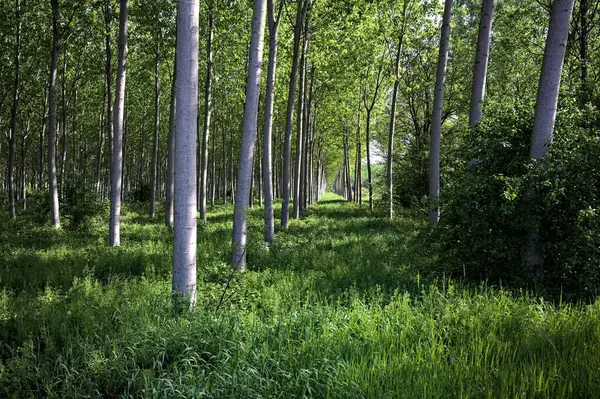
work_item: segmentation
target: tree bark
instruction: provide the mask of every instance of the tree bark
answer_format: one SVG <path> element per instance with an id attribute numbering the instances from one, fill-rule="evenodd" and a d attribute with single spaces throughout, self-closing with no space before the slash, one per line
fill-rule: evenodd
<path id="1" fill-rule="evenodd" d="M 482 114 L 481 105 L 484 100 L 489 56 L 489 52 L 491 41 L 491 35 L 495 0 L 482 0 L 482 4 L 477 47 L 475 59 L 473 82 L 470 107 L 470 116 L 469 123 L 473 128 L 482 118 Z"/>
<path id="2" fill-rule="evenodd" d="M 296 153 L 295 157 L 294 182 L 293 186 L 294 193 L 292 218 L 300 218 L 301 198 L 301 190 L 302 160 L 304 156 L 303 151 L 304 121 L 305 90 L 306 88 L 306 53 L 308 44 L 307 31 L 304 29 L 302 50 L 300 62 L 300 67 L 298 89 L 298 103 L 296 119 Z M 307 18 L 305 18 L 306 23 Z"/>
<path id="3" fill-rule="evenodd" d="M 434 108 L 432 114 L 431 137 L 429 162 L 430 166 L 429 177 L 429 195 L 431 203 L 429 213 L 429 218 L 432 225 L 437 226 L 440 214 L 438 201 L 440 192 L 440 144 L 445 81 L 448 56 L 452 10 L 452 0 L 445 0 L 445 4 L 441 32 L 434 100 Z"/>
<path id="4" fill-rule="evenodd" d="M 288 99 L 286 118 L 286 126 L 284 139 L 283 162 L 283 176 L 282 187 L 283 201 L 281 215 L 281 227 L 286 230 L 289 225 L 290 180 L 291 168 L 291 144 L 293 125 L 293 118 L 296 89 L 296 83 L 298 75 L 298 69 L 300 50 L 300 42 L 305 18 L 310 0 L 298 0 L 295 26 L 293 46 L 292 67 L 290 77 Z"/>
<path id="5" fill-rule="evenodd" d="M 242 142 L 240 156 L 234 212 L 232 240 L 232 251 L 231 266 L 238 271 L 244 271 L 246 264 L 247 217 L 249 199 L 257 128 L 261 73 L 262 67 L 264 32 L 266 16 L 266 0 L 255 0 L 254 4 L 247 83 L 246 99 L 244 112 Z"/>
<path id="6" fill-rule="evenodd" d="M 15 72 L 13 92 L 13 100 L 11 110 L 11 120 L 9 136 L 9 148 L 8 171 L 8 185 L 9 209 L 11 218 L 16 218 L 15 199 L 15 181 L 14 177 L 15 161 L 16 132 L 18 111 L 20 100 L 20 81 L 21 77 L 20 64 L 20 46 L 21 24 L 21 13 L 19 0 L 15 0 L 15 14 L 17 22 L 15 37 L 15 43 L 14 64 Z"/>
<path id="7" fill-rule="evenodd" d="M 46 85 L 44 92 L 44 99 L 42 111 L 42 117 L 40 129 L 39 144 L 39 155 L 38 176 L 38 180 L 37 187 L 38 185 L 38 190 L 42 190 L 44 183 L 43 184 L 44 168 L 44 139 L 46 132 L 46 128 L 48 116 L 48 90 Z"/>
<path id="8" fill-rule="evenodd" d="M 175 145 L 176 123 L 176 98 L 177 70 L 176 59 L 175 59 L 174 63 L 171 87 L 171 96 L 169 120 L 168 148 L 167 161 L 167 168 L 166 185 L 165 189 L 166 193 L 165 216 L 165 225 L 169 227 L 173 227 L 174 219 L 174 181 L 175 177 L 174 173 L 175 159 Z M 178 56 L 175 53 L 175 58 Z"/>
<path id="9" fill-rule="evenodd" d="M 150 218 L 155 218 L 156 208 L 156 203 L 158 172 L 159 133 L 160 119 L 160 78 L 159 74 L 160 62 L 160 45 L 161 35 L 158 33 L 157 38 L 155 56 L 155 111 L 154 118 L 153 143 L 151 173 L 152 173 L 151 180 L 151 189 L 150 214 Z"/>
<path id="10" fill-rule="evenodd" d="M 116 89 L 114 120 L 114 134 L 113 143 L 111 181 L 111 201 L 109 233 L 109 245 L 112 247 L 120 246 L 120 215 L 121 201 L 122 179 L 122 162 L 123 156 L 122 147 L 125 101 L 126 73 L 128 53 L 127 45 L 128 23 L 128 0 L 120 0 L 119 33 L 119 50 Z"/>
<path id="11" fill-rule="evenodd" d="M 176 307 L 187 306 L 191 308 L 195 305 L 197 288 L 196 273 L 197 232 L 196 147 L 198 103 L 199 0 L 179 0 L 177 10 L 176 95 L 175 174 L 175 209 L 172 288 L 173 298 Z"/>
<path id="12" fill-rule="evenodd" d="M 51 63 L 49 91 L 49 122 L 48 145 L 48 165 L 49 187 L 51 218 L 51 225 L 56 228 L 60 228 L 60 216 L 57 181 L 56 170 L 56 148 L 57 114 L 56 87 L 58 64 L 58 56 L 60 49 L 59 34 L 59 9 L 58 0 L 50 0 L 51 4 L 53 16 L 53 42 Z"/>
<path id="13" fill-rule="evenodd" d="M 277 15 L 275 15 L 275 9 L 274 0 L 267 0 L 268 30 L 269 28 L 269 55 L 266 88 L 264 117 L 263 164 L 263 183 L 265 199 L 265 230 L 264 239 L 269 245 L 274 241 L 275 235 L 274 223 L 273 198 L 274 193 L 273 186 L 273 159 L 272 155 L 273 127 L 273 117 L 277 62 L 278 46 L 278 33 L 282 12 L 282 8 L 286 0 L 280 0 Z"/>
<path id="14" fill-rule="evenodd" d="M 542 166 L 546 167 L 545 160 L 551 147 L 556 116 L 560 86 L 571 17 L 574 4 L 574 0 L 554 0 L 552 8 L 549 28 L 546 42 L 541 74 L 538 87 L 530 152 L 530 159 L 543 161 Z M 527 234 L 526 245 L 523 255 L 523 262 L 533 268 L 537 279 L 542 278 L 544 261 L 543 255 L 539 247 L 541 239 L 539 230 L 534 215 L 530 215 L 530 228 Z M 535 191 L 531 189 L 527 196 L 530 204 L 534 205 L 537 200 Z"/>
<path id="15" fill-rule="evenodd" d="M 388 148 L 386 168 L 387 176 L 388 202 L 388 215 L 389 219 L 393 219 L 394 213 L 393 184 L 393 163 L 394 139 L 396 124 L 396 112 L 398 91 L 400 80 L 399 73 L 404 41 L 404 37 L 406 25 L 406 16 L 408 4 L 408 0 L 404 0 L 403 4 L 402 27 L 398 40 L 396 57 L 394 63 L 394 83 L 392 93 L 392 100 L 390 108 L 390 120 L 388 140 Z"/>
<path id="16" fill-rule="evenodd" d="M 211 119 L 212 86 L 213 56 L 212 50 L 214 31 L 214 19 L 213 0 L 209 2 L 208 21 L 207 54 L 207 65 L 205 85 L 205 101 L 203 137 L 201 159 L 200 186 L 199 198 L 200 206 L 199 208 L 201 221 L 206 224 L 207 218 L 206 211 L 207 195 L 208 148 Z"/>

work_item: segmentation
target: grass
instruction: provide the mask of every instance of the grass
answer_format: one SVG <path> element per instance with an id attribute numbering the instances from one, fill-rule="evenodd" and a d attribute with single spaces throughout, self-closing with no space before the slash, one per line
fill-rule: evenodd
<path id="1" fill-rule="evenodd" d="M 227 262 L 230 246 L 232 207 L 218 206 L 211 210 L 208 224 L 199 229 L 198 252 L 200 289 L 196 311 L 174 317 L 170 301 L 171 231 L 144 215 L 146 204 L 130 205 L 124 211 L 121 248 L 108 249 L 106 214 L 101 212 L 82 229 L 56 231 L 38 225 L 34 209 L 11 222 L 4 213 L 0 218 L 5 228 L 0 234 L 0 397 L 15 398 L 135 397 L 180 398 L 204 397 L 459 398 L 475 397 L 526 398 L 593 397 L 600 391 L 600 301 L 587 305 L 558 305 L 488 287 L 469 287 L 449 280 L 425 281 L 420 271 L 432 269 L 436 248 L 424 242 L 429 228 L 419 217 L 404 212 L 393 223 L 329 195 L 303 219 L 292 221 L 289 231 L 279 232 L 272 248 L 262 245 L 261 210 L 251 211 L 248 255 L 250 270 L 233 278 L 224 303 L 219 303 L 230 274 Z"/>

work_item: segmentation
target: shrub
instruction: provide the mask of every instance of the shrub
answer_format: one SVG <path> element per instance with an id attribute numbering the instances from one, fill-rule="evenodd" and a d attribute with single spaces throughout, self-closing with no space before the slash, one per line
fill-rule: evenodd
<path id="1" fill-rule="evenodd" d="M 557 294 L 562 291 L 570 295 L 591 296 L 600 286 L 599 260 L 600 218 L 596 209 L 600 201 L 600 132 L 591 127 L 586 114 L 569 110 L 561 112 L 558 119 L 553 144 L 546 165 L 529 161 L 528 154 L 532 131 L 533 109 L 532 104 L 522 104 L 515 107 L 494 107 L 487 111 L 485 120 L 474 129 L 464 149 L 465 161 L 470 163 L 469 171 L 446 186 L 443 202 L 443 214 L 439 232 L 442 243 L 442 260 L 454 274 L 473 279 L 488 279 L 494 281 L 508 281 L 520 286 L 533 282 L 533 271 L 521 263 L 521 255 L 529 223 L 535 223 L 540 229 L 543 243 L 541 249 L 545 258 L 544 273 L 540 282 L 545 291 Z M 532 188 L 536 194 L 536 201 L 532 204 L 526 197 L 526 192 Z"/>

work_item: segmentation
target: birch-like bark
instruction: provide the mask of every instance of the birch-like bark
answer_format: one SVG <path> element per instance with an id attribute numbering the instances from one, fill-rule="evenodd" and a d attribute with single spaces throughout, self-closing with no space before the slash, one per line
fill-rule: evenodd
<path id="1" fill-rule="evenodd" d="M 60 228 L 60 216 L 58 194 L 58 189 L 56 172 L 56 143 L 57 121 L 57 111 L 56 88 L 58 65 L 58 56 L 60 49 L 59 34 L 59 9 L 58 0 L 51 0 L 51 4 L 53 16 L 53 43 L 50 73 L 49 96 L 49 121 L 48 144 L 48 165 L 49 187 L 51 218 L 50 222 L 53 227 Z"/>
<path id="2" fill-rule="evenodd" d="M 237 187 L 234 211 L 232 242 L 232 251 L 231 266 L 239 271 L 244 271 L 246 264 L 247 216 L 252 174 L 252 170 L 257 129 L 259 99 L 263 52 L 264 32 L 266 16 L 266 0 L 254 0 L 254 6 L 247 83 L 246 99 L 244 112 L 242 141 L 238 171 Z"/>
<path id="3" fill-rule="evenodd" d="M 15 14 L 17 21 L 15 36 L 15 45 L 14 64 L 15 72 L 13 92 L 13 100 L 11 110 L 11 121 L 9 135 L 9 148 L 8 171 L 8 187 L 9 205 L 10 217 L 16 218 L 15 199 L 15 181 L 14 177 L 15 161 L 16 132 L 17 124 L 17 118 L 20 99 L 20 49 L 21 19 L 20 2 L 16 0 L 15 5 Z"/>
<path id="4" fill-rule="evenodd" d="M 307 33 L 305 24 L 302 50 L 300 62 L 300 67 L 298 89 L 298 103 L 296 119 L 296 149 L 293 185 L 294 194 L 292 218 L 300 218 L 301 200 L 301 176 L 302 160 L 304 156 L 303 151 L 304 122 L 304 113 L 306 81 L 306 54 L 308 43 Z M 308 20 L 305 17 L 305 22 Z"/>
<path id="5" fill-rule="evenodd" d="M 265 203 L 265 231 L 264 238 L 267 243 L 271 244 L 275 237 L 273 202 L 273 179 L 272 156 L 272 143 L 274 98 L 275 90 L 278 46 L 278 33 L 282 12 L 282 8 L 286 0 L 280 0 L 279 9 L 276 16 L 275 11 L 274 0 L 267 0 L 267 10 L 269 34 L 269 54 L 267 76 L 265 100 L 264 123 L 263 156 L 263 184 Z"/>
<path id="6" fill-rule="evenodd" d="M 122 161 L 123 155 L 122 150 L 123 128 L 124 118 L 125 98 L 126 73 L 128 52 L 127 45 L 128 23 L 128 0 L 120 0 L 119 33 L 119 50 L 116 86 L 116 96 L 115 100 L 113 149 L 112 156 L 111 187 L 111 203 L 109 233 L 109 245 L 112 247 L 120 246 L 120 215 L 121 201 L 122 179 Z"/>
<path id="7" fill-rule="evenodd" d="M 169 227 L 173 227 L 174 219 L 174 181 L 175 177 L 174 173 L 175 159 L 175 145 L 176 123 L 176 87 L 177 71 L 176 60 L 175 58 L 171 87 L 171 96 L 169 120 L 169 124 L 167 164 L 166 181 L 165 189 L 166 193 L 165 214 L 165 225 Z"/>
<path id="8" fill-rule="evenodd" d="M 494 8 L 495 8 L 495 0 L 482 0 L 482 4 L 479 28 L 478 40 L 475 59 L 473 82 L 471 98 L 469 123 L 473 128 L 482 118 L 482 114 L 481 105 L 484 101 L 489 55 Z"/>
<path id="9" fill-rule="evenodd" d="M 574 0 L 554 0 L 552 10 L 539 83 L 534 116 L 534 120 L 530 152 L 530 159 L 545 161 L 552 143 L 562 73 Z M 530 223 L 531 227 L 527 234 L 526 245 L 523 255 L 523 263 L 533 267 L 538 278 L 543 275 L 544 257 L 539 247 L 541 241 L 539 228 L 535 222 L 532 214 Z M 528 194 L 528 199 L 532 205 L 538 200 L 535 192 L 532 188 Z"/>
<path id="10" fill-rule="evenodd" d="M 445 3 L 441 32 L 440 44 L 438 61 L 432 118 L 430 148 L 429 165 L 430 163 L 429 180 L 429 195 L 431 203 L 429 213 L 429 218 L 432 225 L 437 226 L 440 214 L 438 202 L 440 191 L 440 146 L 443 104 L 444 98 L 444 90 L 446 75 L 452 13 L 452 0 L 446 0 Z"/>
<path id="11" fill-rule="evenodd" d="M 196 300 L 197 285 L 196 266 L 197 234 L 196 148 L 198 101 L 199 0 L 179 0 L 177 11 L 176 95 L 175 174 L 175 209 L 172 288 L 173 300 L 177 307 L 185 306 L 194 307 Z"/>
<path id="12" fill-rule="evenodd" d="M 208 154 L 209 138 L 211 123 L 212 84 L 213 62 L 213 54 L 212 50 L 214 33 L 214 19 L 213 0 L 211 0 L 209 5 L 208 18 L 207 57 L 207 64 L 205 85 L 204 118 L 203 137 L 201 155 L 201 163 L 199 195 L 199 205 L 200 217 L 203 223 L 207 223 L 206 205 L 207 207 L 207 192 Z"/>
<path id="13" fill-rule="evenodd" d="M 282 191 L 283 201 L 281 215 L 281 227 L 286 230 L 289 225 L 290 180 L 291 170 L 291 144 L 293 125 L 293 118 L 296 89 L 296 83 L 298 75 L 298 69 L 300 50 L 300 43 L 304 20 L 310 0 L 298 1 L 295 25 L 292 62 L 292 67 L 290 77 L 288 99 L 286 118 L 286 126 L 284 139 L 282 185 Z"/>
<path id="14" fill-rule="evenodd" d="M 400 62 L 402 55 L 404 40 L 405 29 L 407 24 L 406 17 L 408 4 L 408 0 L 404 0 L 403 7 L 402 28 L 398 40 L 396 57 L 394 63 L 394 82 L 392 94 L 392 100 L 390 110 L 390 121 L 388 139 L 388 147 L 386 168 L 387 174 L 388 204 L 388 217 L 393 220 L 394 212 L 393 187 L 393 163 L 394 139 L 396 124 L 396 112 L 398 91 L 400 80 L 399 72 L 400 66 Z"/>
<path id="15" fill-rule="evenodd" d="M 156 202 L 158 175 L 159 128 L 160 124 L 160 78 L 159 74 L 160 62 L 160 45 L 161 35 L 158 33 L 155 54 L 155 102 L 154 104 L 155 108 L 153 132 L 153 146 L 152 155 L 151 174 L 152 172 L 151 181 L 150 217 L 155 219 L 156 207 Z"/>

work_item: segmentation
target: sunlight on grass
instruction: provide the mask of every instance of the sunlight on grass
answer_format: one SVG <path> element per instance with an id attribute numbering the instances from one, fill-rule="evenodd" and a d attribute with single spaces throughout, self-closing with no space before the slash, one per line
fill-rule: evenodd
<path id="1" fill-rule="evenodd" d="M 262 242 L 262 210 L 254 209 L 249 216 L 249 272 L 234 277 L 222 303 L 223 291 L 230 274 L 227 262 L 230 248 L 232 207 L 218 206 L 208 215 L 208 223 L 198 229 L 199 305 L 195 311 L 175 318 L 171 312 L 170 283 L 172 234 L 159 217 L 153 220 L 144 214 L 145 206 L 128 206 L 122 224 L 123 247 L 112 249 L 105 244 L 107 230 L 102 219 L 92 221 L 85 232 L 35 227 L 33 214 L 28 222 L 10 223 L 0 237 L 0 397 L 198 397 L 404 397 L 408 398 L 457 397 L 589 397 L 600 390 L 600 302 L 588 305 L 556 305 L 486 287 L 467 287 L 446 279 L 426 281 L 421 276 L 430 266 L 435 253 L 423 241 L 429 230 L 424 220 L 406 213 L 393 222 L 370 215 L 368 211 L 329 195 L 302 220 L 293 220 L 288 231 L 278 233 L 276 242 L 269 250 Z"/>

